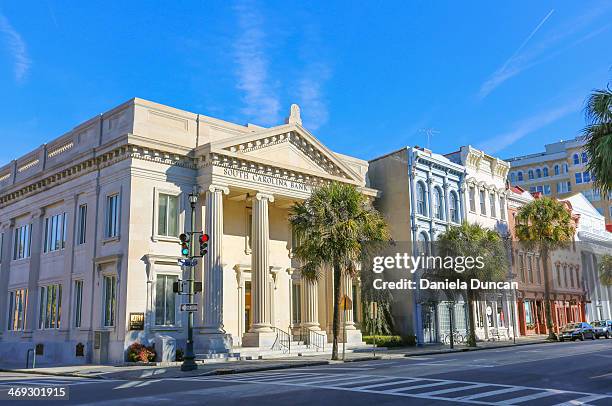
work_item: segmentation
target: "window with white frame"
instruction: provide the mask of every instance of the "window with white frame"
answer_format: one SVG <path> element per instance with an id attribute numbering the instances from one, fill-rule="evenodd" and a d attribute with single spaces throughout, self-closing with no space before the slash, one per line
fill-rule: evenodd
<path id="1" fill-rule="evenodd" d="M 78 246 L 86 243 L 87 223 L 87 204 L 81 204 L 78 208 L 77 219 L 78 217 L 77 236 L 76 242 Z"/>
<path id="2" fill-rule="evenodd" d="M 434 214 L 435 218 L 442 220 L 444 219 L 444 215 L 443 202 L 442 191 L 437 186 L 434 190 Z"/>
<path id="3" fill-rule="evenodd" d="M 582 177 L 582 173 L 580 172 L 576 172 L 575 175 L 575 183 L 577 184 L 581 184 L 583 180 Z"/>
<path id="4" fill-rule="evenodd" d="M 292 285 L 292 325 L 299 325 L 301 322 L 301 284 L 294 281 Z"/>
<path id="5" fill-rule="evenodd" d="M 542 186 L 544 186 L 544 187 L 543 191 L 544 195 L 550 195 L 551 193 L 551 189 L 550 184 L 546 184 Z"/>
<path id="6" fill-rule="evenodd" d="M 60 250 L 65 248 L 67 229 L 67 217 L 65 213 L 61 213 L 45 218 L 45 229 L 44 252 L 46 253 Z"/>
<path id="7" fill-rule="evenodd" d="M 39 329 L 60 329 L 62 296 L 62 288 L 61 284 L 53 284 L 51 285 L 40 287 L 39 308 Z"/>
<path id="8" fill-rule="evenodd" d="M 500 216 L 501 220 L 506 220 L 505 200 L 505 198 L 504 197 L 500 196 L 500 201 L 499 199 L 500 205 Z"/>
<path id="9" fill-rule="evenodd" d="M 27 289 L 17 289 L 9 292 L 9 305 L 8 330 L 13 331 L 24 330 L 25 326 L 25 321 L 27 306 Z"/>
<path id="10" fill-rule="evenodd" d="M 480 211 L 482 215 L 486 215 L 486 195 L 484 190 L 480 190 L 479 193 L 480 207 Z"/>
<path id="11" fill-rule="evenodd" d="M 78 328 L 82 326 L 82 309 L 83 301 L 82 303 L 83 293 L 83 280 L 75 280 L 74 283 L 74 326 Z"/>
<path id="12" fill-rule="evenodd" d="M 588 163 L 588 156 L 587 152 L 582 152 L 581 155 L 581 162 L 584 164 Z"/>
<path id="13" fill-rule="evenodd" d="M 14 238 L 13 259 L 16 260 L 30 257 L 31 233 L 32 224 L 28 224 L 16 228 L 14 234 Z"/>
<path id="14" fill-rule="evenodd" d="M 459 223 L 459 213 L 458 200 L 457 196 L 455 192 L 451 192 L 449 196 L 449 204 L 450 220 L 455 223 Z"/>
<path id="15" fill-rule="evenodd" d="M 112 275 L 103 276 L 103 326 L 108 327 L 113 327 L 115 324 L 116 298 L 116 276 Z"/>
<path id="16" fill-rule="evenodd" d="M 585 171 L 584 173 L 583 171 L 583 182 L 585 183 L 589 183 L 591 180 L 590 172 L 589 171 Z"/>
<path id="17" fill-rule="evenodd" d="M 559 165 L 555 165 L 554 168 L 554 173 L 555 175 L 559 175 L 560 173 L 560 169 Z"/>
<path id="18" fill-rule="evenodd" d="M 475 194 L 475 188 L 474 186 L 470 186 L 469 191 L 469 198 L 470 210 L 471 212 L 475 212 L 476 211 Z"/>
<path id="19" fill-rule="evenodd" d="M 573 161 L 574 165 L 579 165 L 580 161 L 579 160 L 579 155 L 575 153 L 574 155 L 573 153 Z"/>
<path id="20" fill-rule="evenodd" d="M 530 169 L 529 171 L 528 169 L 528 178 L 529 180 L 533 180 L 534 178 L 534 171 Z"/>
<path id="21" fill-rule="evenodd" d="M 119 237 L 120 215 L 120 195 L 118 194 L 113 195 L 107 196 L 106 207 L 106 225 L 105 229 L 106 231 L 105 236 L 108 238 Z"/>
<path id="22" fill-rule="evenodd" d="M 549 176 L 549 172 L 548 167 L 544 167 L 543 170 L 543 175 L 544 177 L 548 177 Z"/>
<path id="23" fill-rule="evenodd" d="M 417 213 L 421 215 L 427 215 L 426 210 L 426 196 L 425 187 L 423 183 L 421 182 L 417 182 L 416 190 L 417 192 Z"/>
<path id="24" fill-rule="evenodd" d="M 490 205 L 491 217 L 496 217 L 496 198 L 494 193 L 491 193 L 489 197 L 490 199 Z"/>
<path id="25" fill-rule="evenodd" d="M 159 326 L 171 326 L 176 324 L 176 296 L 173 290 L 173 283 L 178 281 L 178 276 L 176 275 L 157 274 L 156 279 L 155 314 L 155 324 Z"/>
<path id="26" fill-rule="evenodd" d="M 179 197 L 180 196 L 160 193 L 158 196 L 158 221 L 157 234 L 161 236 L 176 237 L 179 235 Z"/>

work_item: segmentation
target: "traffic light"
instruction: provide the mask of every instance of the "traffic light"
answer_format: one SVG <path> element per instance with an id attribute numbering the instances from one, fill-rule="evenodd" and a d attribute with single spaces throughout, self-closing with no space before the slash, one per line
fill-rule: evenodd
<path id="1" fill-rule="evenodd" d="M 189 257 L 190 251 L 188 243 L 189 243 L 189 237 L 188 235 L 183 233 L 179 236 L 181 248 L 181 252 L 182 256 L 187 257 Z"/>
<path id="2" fill-rule="evenodd" d="M 202 256 L 206 255 L 207 251 L 209 238 L 208 234 L 204 233 L 202 233 L 199 238 L 200 248 L 200 256 Z"/>

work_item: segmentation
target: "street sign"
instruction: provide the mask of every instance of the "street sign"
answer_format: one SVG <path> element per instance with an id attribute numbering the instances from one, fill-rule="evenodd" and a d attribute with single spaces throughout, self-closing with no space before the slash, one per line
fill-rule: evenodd
<path id="1" fill-rule="evenodd" d="M 344 295 L 341 301 L 341 306 L 342 310 L 352 310 L 353 307 L 353 303 L 351 299 L 346 295 Z"/>
<path id="2" fill-rule="evenodd" d="M 193 258 L 195 259 L 178 259 L 178 262 L 180 266 L 191 267 L 196 266 L 198 263 L 197 259 Z"/>
<path id="3" fill-rule="evenodd" d="M 197 303 L 186 303 L 180 305 L 180 311 L 189 312 L 197 312 L 198 308 L 198 307 Z"/>

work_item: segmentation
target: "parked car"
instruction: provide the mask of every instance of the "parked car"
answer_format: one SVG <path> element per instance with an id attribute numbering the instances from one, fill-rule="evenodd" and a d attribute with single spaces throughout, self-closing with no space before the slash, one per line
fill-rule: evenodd
<path id="1" fill-rule="evenodd" d="M 577 323 L 570 323 L 565 326 L 561 331 L 559 335 L 559 341 L 571 340 L 574 341 L 578 339 L 582 341 L 586 338 L 589 338 L 593 340 L 596 338 L 594 328 L 589 323 L 583 322 L 579 322 Z"/>
<path id="2" fill-rule="evenodd" d="M 612 336 L 612 320 L 603 320 L 599 321 L 595 321 L 590 324 L 593 326 L 596 338 L 605 337 L 606 339 Z"/>

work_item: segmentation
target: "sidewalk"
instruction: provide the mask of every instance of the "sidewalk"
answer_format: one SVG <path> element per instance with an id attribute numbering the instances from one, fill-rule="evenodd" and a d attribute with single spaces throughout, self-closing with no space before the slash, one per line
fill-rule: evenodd
<path id="1" fill-rule="evenodd" d="M 375 350 L 375 355 L 371 349 L 346 354 L 345 361 L 331 361 L 329 354 L 317 354 L 306 356 L 293 356 L 281 358 L 254 360 L 229 361 L 216 363 L 199 364 L 197 370 L 188 372 L 182 372 L 179 366 L 148 366 L 142 365 L 126 366 L 94 365 L 54 367 L 46 367 L 31 369 L 0 369 L 0 372 L 6 372 L 77 377 L 83 377 L 95 379 L 112 379 L 135 380 L 169 378 L 240 373 L 293 368 L 351 362 L 366 361 L 376 359 L 387 359 L 482 350 L 548 343 L 545 336 L 518 337 L 515 344 L 511 341 L 480 342 L 476 348 L 470 348 L 463 345 L 458 345 L 452 350 L 446 345 L 428 345 L 421 347 L 410 347 L 387 349 L 381 348 Z"/>

